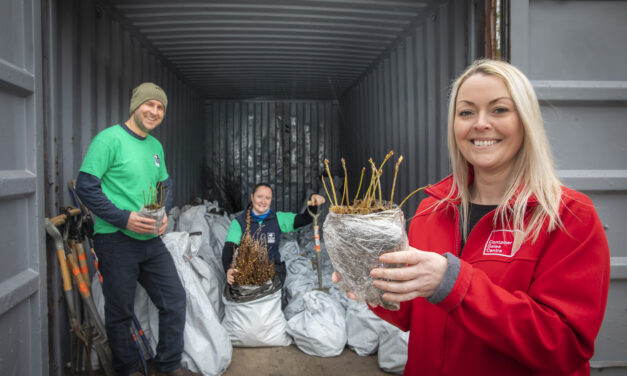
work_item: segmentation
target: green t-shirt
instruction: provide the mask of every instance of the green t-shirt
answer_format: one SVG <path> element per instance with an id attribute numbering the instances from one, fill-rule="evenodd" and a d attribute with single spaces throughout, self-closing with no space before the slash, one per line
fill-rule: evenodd
<path id="1" fill-rule="evenodd" d="M 143 206 L 145 200 L 149 200 L 149 192 L 154 192 L 158 183 L 168 178 L 167 170 L 165 165 L 163 148 L 159 141 L 151 135 L 147 135 L 146 139 L 142 140 L 132 136 L 121 125 L 115 125 L 102 131 L 92 140 L 80 170 L 97 177 L 101 180 L 101 188 L 106 197 L 120 210 L 139 211 Z M 131 237 L 141 240 L 146 240 L 158 236 L 154 234 L 141 234 L 125 229 L 121 229 L 101 219 L 96 216 L 94 233 L 112 233 L 120 231 Z"/>
<path id="2" fill-rule="evenodd" d="M 294 220 L 297 214 L 290 212 L 276 212 L 276 216 L 281 232 L 290 232 L 295 231 L 294 224 Z M 231 223 L 226 236 L 225 242 L 231 242 L 237 244 L 240 242 L 243 232 L 241 227 L 237 219 L 233 219 Z M 259 221 L 260 225 L 263 221 Z"/>

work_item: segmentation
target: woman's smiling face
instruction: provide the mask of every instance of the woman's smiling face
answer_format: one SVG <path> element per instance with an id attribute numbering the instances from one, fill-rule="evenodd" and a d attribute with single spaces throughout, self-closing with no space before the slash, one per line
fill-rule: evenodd
<path id="1" fill-rule="evenodd" d="M 259 186 L 253 194 L 251 194 L 252 207 L 253 211 L 256 215 L 261 215 L 265 213 L 270 207 L 272 199 L 272 190 L 265 186 Z"/>
<path id="2" fill-rule="evenodd" d="M 522 145 L 524 136 L 523 126 L 519 116 L 514 102 L 504 82 L 498 77 L 478 73 L 467 78 L 460 87 L 457 94 L 454 124 L 454 133 L 457 146 L 464 157 L 474 168 L 475 175 L 482 174 L 508 176 L 512 169 L 516 156 Z"/>

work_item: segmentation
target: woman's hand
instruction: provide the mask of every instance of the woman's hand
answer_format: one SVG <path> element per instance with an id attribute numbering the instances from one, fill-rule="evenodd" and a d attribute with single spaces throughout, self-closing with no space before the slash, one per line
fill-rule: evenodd
<path id="1" fill-rule="evenodd" d="M 234 283 L 234 277 L 235 273 L 238 273 L 238 269 L 233 268 L 229 268 L 226 273 L 227 281 L 228 284 L 231 285 Z"/>
<path id="2" fill-rule="evenodd" d="M 325 201 L 326 201 L 324 197 L 318 194 L 313 194 L 310 199 L 307 203 L 308 206 L 319 206 L 325 203 Z"/>
<path id="3" fill-rule="evenodd" d="M 337 284 L 340 280 L 341 279 L 341 275 L 337 272 L 334 271 L 332 274 L 332 281 Z M 347 291 L 346 294 L 349 299 L 354 300 L 358 300 L 358 297 L 351 291 Z M 367 303 L 372 307 L 376 309 L 377 305 L 369 302 Z"/>
<path id="4" fill-rule="evenodd" d="M 370 275 L 376 279 L 374 282 L 375 287 L 387 291 L 383 296 L 383 299 L 393 302 L 399 302 L 411 300 L 417 297 L 431 297 L 438 289 L 443 279 L 448 263 L 446 258 L 436 253 L 422 251 L 409 246 L 407 250 L 382 254 L 379 259 L 382 263 L 408 265 L 397 268 L 378 268 L 372 269 Z"/>

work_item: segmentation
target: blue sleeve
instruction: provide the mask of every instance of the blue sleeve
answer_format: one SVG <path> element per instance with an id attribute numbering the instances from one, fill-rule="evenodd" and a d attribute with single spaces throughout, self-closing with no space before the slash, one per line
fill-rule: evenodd
<path id="1" fill-rule="evenodd" d="M 164 187 L 163 191 L 166 198 L 165 207 L 166 213 L 170 213 L 169 212 L 172 207 L 173 201 L 173 183 L 170 177 L 169 177 L 159 183 Z M 160 201 L 161 197 L 159 197 Z"/>
<path id="2" fill-rule="evenodd" d="M 87 208 L 97 216 L 107 222 L 121 229 L 125 229 L 130 215 L 130 211 L 117 208 L 106 196 L 102 191 L 100 179 L 93 175 L 81 171 L 77 177 L 76 186 L 76 192 L 80 199 Z"/>

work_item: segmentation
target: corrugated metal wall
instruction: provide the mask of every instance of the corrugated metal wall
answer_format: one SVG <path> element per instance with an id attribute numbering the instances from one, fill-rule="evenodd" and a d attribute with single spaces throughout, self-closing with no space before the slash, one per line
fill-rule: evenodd
<path id="1" fill-rule="evenodd" d="M 48 367 L 48 340 L 46 300 L 46 264 L 43 222 L 43 170 L 40 150 L 42 142 L 41 67 L 40 1 L 8 0 L 2 2 L 0 17 L 0 115 L 0 241 L 0 375 L 46 375 Z"/>
<path id="2" fill-rule="evenodd" d="M 358 78 L 373 60 L 383 52 L 414 19 L 423 17 L 423 11 L 438 0 L 253 0 L 179 0 L 175 2 L 168 0 L 134 1 L 123 0 L 107 0 L 134 25 L 187 77 L 194 83 L 205 98 L 214 100 L 266 98 L 279 99 L 329 99 L 342 92 Z"/>
<path id="3" fill-rule="evenodd" d="M 624 19 L 627 9 L 627 1 L 581 1 L 561 2 L 533 1 L 512 1 L 512 23 L 511 34 L 512 62 L 527 73 L 538 93 L 547 130 L 560 175 L 566 185 L 583 192 L 591 198 L 605 226 L 611 253 L 611 282 L 608 303 L 603 326 L 596 342 L 595 354 L 591 362 L 593 374 L 620 375 L 627 373 L 627 246 L 627 233 L 624 227 L 627 222 L 627 150 L 625 141 L 627 137 L 627 51 L 624 47 L 627 28 Z"/>
<path id="4" fill-rule="evenodd" d="M 280 101 L 252 100 L 250 101 L 215 101 L 207 102 L 207 132 L 205 145 L 208 170 L 211 182 L 219 184 L 207 193 L 208 199 L 218 199 L 222 206 L 232 211 L 240 209 L 224 202 L 224 192 L 239 192 L 241 208 L 248 204 L 251 191 L 255 184 L 267 181 L 274 189 L 273 209 L 281 211 L 301 211 L 308 190 L 318 191 L 320 184 L 319 176 L 322 172 L 324 159 L 338 160 L 338 131 L 340 123 L 337 103 L 333 101 Z"/>
<path id="5" fill-rule="evenodd" d="M 446 110 L 450 81 L 467 65 L 474 53 L 474 40 L 469 38 L 469 31 L 472 27 L 472 12 L 465 1 L 443 1 L 431 9 L 429 17 L 421 20 L 396 42 L 388 54 L 374 64 L 371 69 L 347 93 L 341 100 L 341 110 L 344 123 L 340 133 L 341 153 L 347 161 L 351 190 L 356 191 L 362 165 L 367 167 L 367 161 L 371 156 L 378 166 L 390 149 L 405 157 L 399 171 L 394 202 L 399 203 L 408 194 L 418 187 L 437 182 L 450 172 L 446 147 Z M 382 186 L 390 194 L 396 155 L 384 171 Z M 419 200 L 417 194 L 404 205 L 406 219 L 414 214 Z"/>
<path id="6" fill-rule="evenodd" d="M 49 86 L 46 91 L 46 155 L 49 189 L 48 210 L 54 211 L 58 206 L 69 203 L 65 183 L 76 176 L 81 163 L 93 136 L 105 128 L 127 120 L 130 96 L 133 88 L 143 81 L 152 81 L 164 88 L 169 98 L 168 109 L 164 120 L 154 134 L 164 145 L 166 164 L 175 184 L 174 194 L 176 204 L 182 204 L 194 196 L 201 196 L 202 178 L 203 146 L 198 140 L 204 137 L 204 122 L 201 98 L 184 81 L 152 51 L 145 47 L 133 32 L 125 29 L 124 24 L 110 14 L 106 6 L 95 5 L 94 1 L 49 1 L 46 61 Z"/>
<path id="7" fill-rule="evenodd" d="M 127 120 L 131 89 L 143 81 L 152 81 L 164 88 L 169 98 L 165 119 L 154 134 L 164 145 L 166 165 L 174 183 L 175 204 L 183 204 L 194 196 L 202 196 L 203 145 L 201 141 L 204 137 L 203 109 L 200 97 L 168 66 L 163 63 L 162 59 L 142 43 L 142 39 L 126 28 L 110 9 L 93 1 L 62 1 L 48 0 L 43 2 L 44 62 L 45 87 L 44 94 L 44 138 L 46 216 L 57 216 L 59 207 L 72 204 L 66 186 L 67 181 L 75 178 L 91 140 L 97 133 L 107 127 Z M 59 277 L 56 262 L 50 253 L 49 261 L 51 332 L 52 372 L 59 373 L 67 354 L 61 354 L 68 348 L 54 341 L 67 340 L 64 306 L 60 293 L 54 286 L 58 286 Z"/>

